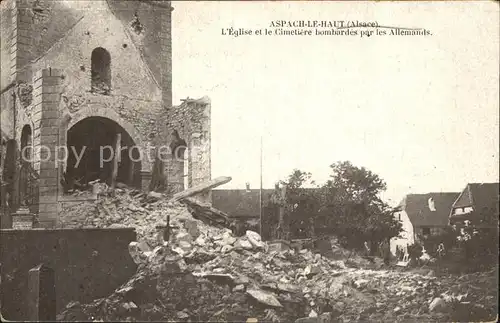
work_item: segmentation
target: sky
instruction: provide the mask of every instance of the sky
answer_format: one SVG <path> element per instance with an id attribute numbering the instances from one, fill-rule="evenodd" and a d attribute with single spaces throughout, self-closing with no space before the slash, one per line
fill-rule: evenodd
<path id="1" fill-rule="evenodd" d="M 498 182 L 499 172 L 499 5 L 494 2 L 353 2 L 187 2 L 173 2 L 173 104 L 179 104 L 181 99 L 208 96 L 212 103 L 212 177 L 231 176 L 233 180 L 220 188 L 244 188 L 247 181 L 252 188 L 258 188 L 260 179 L 260 137 L 263 142 L 263 187 L 270 188 L 297 168 L 312 173 L 315 180 L 320 183 L 329 179 L 331 163 L 348 160 L 377 174 L 387 183 L 387 191 L 381 196 L 392 205 L 398 202 L 408 193 L 460 192 L 468 182 Z M 221 35 L 224 28 L 267 29 L 274 20 L 343 20 L 374 21 L 383 26 L 429 29 L 433 35 L 427 36 L 258 36 L 237 36 Z"/>

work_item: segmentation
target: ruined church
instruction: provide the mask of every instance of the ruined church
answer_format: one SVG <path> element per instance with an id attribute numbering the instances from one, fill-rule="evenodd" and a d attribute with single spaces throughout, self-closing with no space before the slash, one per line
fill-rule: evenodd
<path id="1" fill-rule="evenodd" d="M 61 205 L 70 203 L 75 197 L 68 195 L 64 183 L 72 182 L 82 185 L 98 181 L 110 184 L 111 179 L 128 186 L 140 189 L 150 188 L 154 168 L 163 175 L 167 192 L 174 193 L 210 179 L 210 100 L 206 97 L 199 99 L 187 99 L 177 106 L 172 105 L 172 47 L 171 18 L 174 11 L 169 1 L 144 1 L 98 0 L 88 1 L 33 0 L 1 0 L 1 9 L 1 124 L 1 147 L 0 168 L 2 188 L 2 227 L 8 227 L 9 218 L 22 206 L 37 216 L 39 228 L 61 227 L 65 215 Z M 107 148 L 120 148 L 119 164 L 115 166 Z M 180 158 L 174 158 L 172 150 L 158 147 L 178 148 L 180 142 L 185 147 Z M 159 155 L 163 163 L 156 164 Z"/>

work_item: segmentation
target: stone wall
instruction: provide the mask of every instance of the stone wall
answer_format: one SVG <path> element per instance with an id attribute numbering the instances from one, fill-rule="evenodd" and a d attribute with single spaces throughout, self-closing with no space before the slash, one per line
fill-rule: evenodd
<path id="1" fill-rule="evenodd" d="M 104 0 L 88 2 L 9 0 L 1 3 L 2 31 L 2 63 L 9 71 L 7 75 L 2 68 L 2 91 L 8 84 L 16 84 L 2 94 L 2 131 L 19 142 L 22 128 L 27 125 L 32 129 L 34 168 L 40 175 L 40 205 L 36 207 L 41 227 L 57 227 L 58 213 L 57 199 L 61 194 L 60 179 L 66 164 L 57 165 L 54 159 L 54 153 L 57 146 L 67 146 L 67 130 L 88 117 L 99 117 L 109 119 L 118 124 L 130 137 L 143 154 L 138 172 L 144 189 L 149 183 L 152 159 L 149 148 L 165 141 L 157 121 L 171 103 L 171 7 L 169 1 L 155 1 L 146 3 L 142 1 L 120 1 Z M 91 86 L 92 54 L 96 48 L 103 48 L 111 57 L 110 69 L 111 91 L 106 95 L 94 93 Z M 137 18 L 140 28 L 133 24 Z M 44 160 L 50 153 L 51 159 Z M 48 152 L 42 147 L 50 147 Z"/>
<path id="2" fill-rule="evenodd" d="M 132 27 L 130 34 L 134 43 L 147 63 L 152 73 L 162 87 L 163 107 L 172 107 L 172 58 L 171 35 L 171 16 L 173 9 L 170 1 L 161 0 L 159 1 L 149 1 L 133 0 L 129 1 L 115 0 L 107 0 L 108 5 L 117 18 L 124 24 Z M 139 26 L 140 32 L 138 30 L 135 26 Z M 138 23 L 133 26 L 133 22 Z"/>
<path id="3" fill-rule="evenodd" d="M 106 1 L 95 1 L 90 8 L 78 8 L 73 11 L 82 13 L 81 17 L 69 31 L 42 56 L 33 63 L 33 70 L 39 70 L 51 67 L 61 69 L 65 76 L 61 91 L 61 116 L 66 118 L 68 123 L 62 124 L 60 143 L 64 145 L 66 131 L 78 122 L 90 116 L 101 116 L 112 120 L 119 124 L 132 138 L 137 146 L 145 151 L 148 145 L 154 145 L 157 135 L 156 116 L 164 111 L 161 85 L 155 77 L 137 45 L 131 27 L 117 18 L 107 5 Z M 91 93 L 91 61 L 92 51 L 97 48 L 103 48 L 110 54 L 111 92 L 107 95 Z M 146 161 L 142 166 L 143 170 L 150 170 L 150 164 Z"/>
<path id="4" fill-rule="evenodd" d="M 128 252 L 128 244 L 136 239 L 136 235 L 133 229 L 95 229 L 37 230 L 1 230 L 0 235 L 0 254 L 2 286 L 0 293 L 2 308 L 2 315 L 9 320 L 17 320 L 22 321 L 27 319 L 27 293 L 28 271 L 42 262 L 55 270 L 56 286 L 56 301 L 58 313 L 70 301 L 90 302 L 94 299 L 109 295 L 119 286 L 130 278 L 136 272 L 136 267 Z"/>
<path id="5" fill-rule="evenodd" d="M 12 8 L 14 0 L 2 0 L 0 3 L 0 71 L 0 90 L 4 90 L 11 82 L 11 52 L 12 22 Z"/>
<path id="6" fill-rule="evenodd" d="M 97 106 L 103 109 L 114 109 L 117 114 L 138 129 L 142 142 L 162 141 L 157 132 L 155 121 L 158 115 L 163 113 L 172 104 L 171 33 L 171 7 L 169 1 L 131 1 L 101 0 L 89 2 L 74 2 L 47 0 L 10 0 L 1 2 L 1 33 L 2 75 L 0 91 L 14 81 L 21 82 L 28 85 L 32 82 L 32 73 L 51 67 L 61 69 L 66 77 L 63 92 L 62 107 L 71 112 L 84 107 Z M 104 47 L 111 55 L 112 92 L 110 97 L 90 95 L 91 52 L 98 47 Z M 134 11 L 138 13 L 139 23 L 142 29 L 139 33 L 133 25 Z M 6 105 L 2 101 L 2 112 Z"/>
<path id="7" fill-rule="evenodd" d="M 50 68 L 61 70 L 65 77 L 64 81 L 61 85 L 61 116 L 72 122 L 61 126 L 70 127 L 82 119 L 93 115 L 107 117 L 115 121 L 131 135 L 137 145 L 146 150 L 146 145 L 154 145 L 165 140 L 158 135 L 157 117 L 165 112 L 166 108 L 171 106 L 171 7 L 169 1 L 126 1 L 101 0 L 89 2 L 10 0 L 1 2 L 2 28 L 2 62 L 9 71 L 8 76 L 2 78 L 1 90 L 12 81 L 20 82 L 28 88 L 32 83 L 31 73 Z M 91 55 L 93 50 L 99 47 L 106 49 L 111 54 L 111 76 L 112 90 L 109 96 L 91 94 Z M 133 24 L 135 11 L 138 14 L 142 28 L 139 33 Z M 2 128 L 8 130 L 15 123 L 13 117 L 7 122 L 2 119 Z M 19 131 L 27 121 L 17 120 L 15 131 Z M 150 165 L 147 161 L 142 167 L 142 171 L 151 171 Z M 2 115 L 9 104 L 2 98 Z M 60 142 L 64 145 L 66 129 L 61 132 Z M 21 105 L 18 110 L 24 110 L 30 103 Z M 6 71 L 2 67 L 2 76 Z M 137 62 L 124 64 L 122 62 Z"/>
<path id="8" fill-rule="evenodd" d="M 172 132 L 176 129 L 182 139 L 186 141 L 188 148 L 187 172 L 188 176 L 188 186 L 191 187 L 203 182 L 211 179 L 211 124 L 210 120 L 211 112 L 211 104 L 207 96 L 197 100 L 190 99 L 185 101 L 180 105 L 173 107 L 169 110 L 166 121 L 164 120 L 166 135 L 168 142 L 172 142 Z M 174 192 L 181 190 L 183 181 L 183 167 L 179 164 L 183 162 L 173 159 L 167 164 L 168 182 Z M 207 202 L 211 202 L 210 196 L 206 196 Z"/>
<path id="9" fill-rule="evenodd" d="M 36 73 L 33 79 L 34 90 L 33 91 L 33 107 L 31 118 L 34 126 L 32 127 L 33 135 L 33 168 L 39 175 L 39 219 L 41 227 L 54 227 L 57 221 L 57 199 L 59 188 L 58 166 L 56 162 L 55 151 L 58 143 L 59 127 L 59 107 L 61 86 L 64 76 L 61 70 L 53 69 L 46 69 Z"/>
<path id="10" fill-rule="evenodd" d="M 13 95 L 15 90 L 14 88 L 10 88 L 5 90 L 0 96 L 0 109 L 1 107 L 0 116 L 0 129 L 3 135 L 6 135 L 10 139 L 14 138 L 14 99 Z"/>

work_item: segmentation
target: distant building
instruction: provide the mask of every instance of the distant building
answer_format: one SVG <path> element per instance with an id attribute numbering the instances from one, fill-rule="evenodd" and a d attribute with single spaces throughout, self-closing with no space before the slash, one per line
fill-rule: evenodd
<path id="1" fill-rule="evenodd" d="M 227 190 L 212 190 L 212 206 L 228 214 L 233 219 L 241 223 L 243 223 L 248 227 L 258 227 L 260 219 L 260 209 L 259 205 L 260 189 L 229 189 Z M 263 192 L 262 202 L 264 207 L 269 200 L 275 189 L 265 189 Z"/>
<path id="2" fill-rule="evenodd" d="M 454 192 L 446 193 L 410 194 L 403 199 L 398 206 L 397 210 L 394 214 L 397 220 L 401 221 L 403 227 L 403 231 L 399 237 L 391 239 L 390 246 L 392 254 L 396 254 L 396 249 L 399 247 L 405 250 L 407 246 L 415 243 L 415 241 L 419 241 L 428 236 L 440 234 L 444 228 L 448 226 L 449 222 L 449 214 L 453 204 L 459 194 Z"/>
<path id="3" fill-rule="evenodd" d="M 260 209 L 259 205 L 260 189 L 250 189 L 247 184 L 247 189 L 228 189 L 212 190 L 212 206 L 228 214 L 232 221 L 239 224 L 238 232 L 242 233 L 246 230 L 260 231 Z M 279 221 L 279 209 L 276 205 L 276 195 L 272 196 L 276 193 L 276 189 L 263 189 L 262 192 L 263 223 L 262 234 L 263 239 L 270 239 L 273 237 Z M 308 237 L 310 221 L 304 221 L 295 224 L 295 229 L 290 232 L 292 238 L 296 239 Z M 306 190 L 316 190 L 316 188 L 306 188 Z"/>
<path id="4" fill-rule="evenodd" d="M 496 228 L 498 227 L 499 205 L 499 183 L 469 183 L 460 194 L 454 202 L 449 213 L 449 224 L 461 224 L 468 220 L 470 223 L 480 227 L 491 227 Z"/>

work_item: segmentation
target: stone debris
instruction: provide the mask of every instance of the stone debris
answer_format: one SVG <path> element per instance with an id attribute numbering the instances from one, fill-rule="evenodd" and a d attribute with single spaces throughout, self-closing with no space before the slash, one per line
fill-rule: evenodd
<path id="1" fill-rule="evenodd" d="M 434 298 L 429 306 L 429 311 L 432 312 L 436 312 L 446 310 L 447 304 L 442 298 L 436 297 L 438 298 Z"/>
<path id="2" fill-rule="evenodd" d="M 415 271 L 399 268 L 380 268 L 335 246 L 334 256 L 327 258 L 308 249 L 289 248 L 285 242 L 271 248 L 256 232 L 250 231 L 239 237 L 226 228 L 213 226 L 196 218 L 182 202 L 170 202 L 162 195 L 138 193 L 127 189 L 117 189 L 115 197 L 103 196 L 95 203 L 108 209 L 111 218 L 101 213 L 88 217 L 103 227 L 119 224 L 136 228 L 139 241 L 130 243 L 129 252 L 138 267 L 136 274 L 107 297 L 95 300 L 88 304 L 71 303 L 58 315 L 58 320 L 73 321 L 77 320 L 195 322 L 248 322 L 256 319 L 260 322 L 339 322 L 473 321 L 494 319 L 497 312 L 496 271 L 459 276 L 437 277 L 428 270 Z M 163 227 L 168 214 L 170 218 L 171 235 L 167 242 L 158 238 L 157 227 Z M 348 254 L 343 259 L 339 254 Z"/>
<path id="3" fill-rule="evenodd" d="M 248 294 L 261 303 L 272 307 L 283 307 L 281 304 L 272 293 L 267 292 L 257 289 L 250 289 L 246 291 Z"/>

